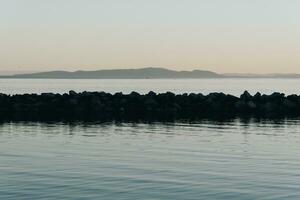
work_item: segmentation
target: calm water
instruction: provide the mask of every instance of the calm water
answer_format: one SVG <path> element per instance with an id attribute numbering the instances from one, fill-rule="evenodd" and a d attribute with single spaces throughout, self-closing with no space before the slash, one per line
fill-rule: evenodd
<path id="1" fill-rule="evenodd" d="M 269 94 L 273 92 L 282 92 L 288 94 L 296 93 L 300 95 L 300 79 L 179 79 L 175 80 L 165 79 L 152 80 L 148 79 L 132 80 L 122 79 L 124 80 L 72 80 L 26 79 L 0 79 L 0 93 L 12 94 L 35 93 L 49 92 L 58 93 L 64 93 L 70 90 L 74 90 L 78 92 L 87 91 L 104 91 L 113 93 L 118 92 L 129 93 L 133 91 L 136 91 L 140 93 L 148 93 L 149 91 L 162 92 L 170 91 L 176 93 L 189 93 L 191 92 L 207 94 L 211 92 L 222 92 L 235 95 L 239 95 L 246 90 L 252 93 L 259 91 L 262 93 Z"/>
<path id="2" fill-rule="evenodd" d="M 103 199 L 107 200 L 126 199 L 130 200 L 137 199 L 173 199 L 181 200 L 186 199 L 235 199 L 239 200 L 268 199 L 300 199 L 300 133 L 299 120 L 269 121 L 242 121 L 237 119 L 232 121 L 224 122 L 203 121 L 191 124 L 181 123 L 162 124 L 158 123 L 150 124 L 70 124 L 58 123 L 54 124 L 34 123 L 4 123 L 0 125 L 0 199 Z"/>
<path id="3" fill-rule="evenodd" d="M 201 121 L 197 123 L 116 124 L 112 123 L 103 124 L 25 123 L 0 123 L 0 199 L 83 199 L 127 200 L 139 199 L 152 200 L 227 199 L 247 200 L 260 199 L 300 199 L 300 120 L 266 121 L 242 121 L 238 119 L 226 122 Z M 19 80 L 0 79 L 0 92 L 10 94 L 36 93 L 47 92 L 63 93 L 72 90 L 79 92 L 84 91 L 129 92 L 134 91 L 145 93 L 150 91 L 161 92 L 171 91 L 176 93 L 199 92 L 206 94 L 212 92 L 224 92 L 239 96 L 245 89 L 255 94 L 256 90 L 267 94 L 277 91 L 289 94 L 295 93 L 300 94 L 300 80 L 294 79 L 216 79 L 194 80 Z"/>

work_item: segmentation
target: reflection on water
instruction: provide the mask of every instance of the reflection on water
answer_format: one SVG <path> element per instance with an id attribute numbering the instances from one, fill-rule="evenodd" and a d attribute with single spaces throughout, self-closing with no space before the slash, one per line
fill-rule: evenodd
<path id="1" fill-rule="evenodd" d="M 276 121 L 235 119 L 221 122 L 204 120 L 197 123 L 152 123 L 148 124 L 136 123 L 101 123 L 97 124 L 61 123 L 0 123 L 0 199 L 129 199 L 266 199 L 300 199 L 300 147 L 299 120 L 287 120 Z"/>

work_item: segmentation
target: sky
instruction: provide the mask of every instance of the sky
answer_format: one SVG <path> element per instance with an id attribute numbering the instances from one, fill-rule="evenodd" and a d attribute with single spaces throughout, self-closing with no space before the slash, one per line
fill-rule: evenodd
<path id="1" fill-rule="evenodd" d="M 300 73 L 300 0 L 294 0 L 0 0 L 0 71 L 14 71 L 89 70 L 124 68 L 161 67 L 178 70 L 187 70 L 198 69 L 209 70 L 221 73 Z"/>

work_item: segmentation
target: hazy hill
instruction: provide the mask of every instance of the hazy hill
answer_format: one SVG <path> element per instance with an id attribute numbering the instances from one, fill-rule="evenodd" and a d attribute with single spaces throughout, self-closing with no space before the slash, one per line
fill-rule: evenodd
<path id="1" fill-rule="evenodd" d="M 36 78 L 59 79 L 169 79 L 200 78 L 219 78 L 224 76 L 213 72 L 207 71 L 198 70 L 188 71 L 177 71 L 161 68 L 143 68 L 141 69 L 124 69 L 108 70 L 86 71 L 77 71 L 73 72 L 63 71 L 57 71 L 45 72 L 26 74 L 21 74 L 9 76 L 1 76 L 1 78 Z"/>
<path id="2" fill-rule="evenodd" d="M 108 70 L 86 71 L 77 71 L 73 72 L 65 71 L 53 71 L 47 72 L 31 73 L 11 75 L 6 75 L 0 76 L 0 78 L 17 78 L 40 79 L 186 79 L 217 78 L 300 78 L 300 74 L 243 74 L 235 73 L 219 74 L 214 72 L 201 70 L 185 71 L 179 71 L 171 70 L 163 68 L 143 68 L 141 69 L 118 69 Z"/>

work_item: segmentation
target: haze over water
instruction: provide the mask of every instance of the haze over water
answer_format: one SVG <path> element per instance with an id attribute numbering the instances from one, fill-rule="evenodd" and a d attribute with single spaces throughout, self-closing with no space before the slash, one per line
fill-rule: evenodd
<path id="1" fill-rule="evenodd" d="M 150 91 L 161 93 L 169 91 L 179 94 L 186 93 L 200 93 L 207 94 L 213 92 L 222 92 L 238 96 L 242 94 L 246 90 L 253 94 L 257 92 L 260 92 L 264 94 L 270 94 L 274 92 L 281 92 L 287 95 L 292 94 L 300 94 L 300 79 L 256 79 L 252 78 L 248 79 L 247 78 L 237 79 L 239 78 L 231 79 L 228 78 L 224 79 L 136 79 L 132 80 L 128 79 L 97 79 L 99 80 L 70 79 L 0 79 L 0 93 L 11 94 L 38 93 L 38 94 L 47 92 L 58 93 L 66 93 L 72 90 L 77 92 L 90 91 L 103 91 L 111 93 L 121 92 L 125 93 L 129 93 L 133 91 L 141 93 L 147 93 Z"/>

